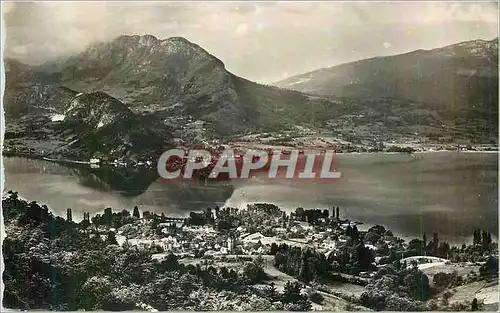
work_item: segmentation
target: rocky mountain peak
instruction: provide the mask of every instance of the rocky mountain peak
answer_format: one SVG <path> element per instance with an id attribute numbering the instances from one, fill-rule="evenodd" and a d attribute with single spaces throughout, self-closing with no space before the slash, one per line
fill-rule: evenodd
<path id="1" fill-rule="evenodd" d="M 155 36 L 147 34 L 142 36 L 138 35 L 122 35 L 118 37 L 113 40 L 113 43 L 123 45 L 133 45 L 150 46 L 158 44 L 159 40 Z"/>

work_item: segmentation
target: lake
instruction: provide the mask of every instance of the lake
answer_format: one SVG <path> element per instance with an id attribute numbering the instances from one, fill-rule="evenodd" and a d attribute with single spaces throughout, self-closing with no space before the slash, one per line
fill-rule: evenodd
<path id="1" fill-rule="evenodd" d="M 317 182 L 278 180 L 270 183 L 258 176 L 250 181 L 218 182 L 167 182 L 160 180 L 155 172 L 135 169 L 100 168 L 95 170 L 85 166 L 70 167 L 45 161 L 13 157 L 4 158 L 5 180 L 4 191 L 15 190 L 23 197 L 49 206 L 54 213 L 65 216 L 66 208 L 72 208 L 74 219 L 81 219 L 84 212 L 97 213 L 108 207 L 118 210 L 125 209 L 131 210 L 137 204 L 142 211 L 148 210 L 175 216 L 185 216 L 191 210 L 201 210 L 211 205 L 242 207 L 249 203 L 260 202 L 273 203 L 288 211 L 299 207 L 324 209 L 339 205 L 341 216 L 365 223 L 361 228 L 377 224 L 383 225 L 405 238 L 417 236 L 425 231 L 428 239 L 437 231 L 441 239 L 454 243 L 469 241 L 475 228 L 485 229 L 496 235 L 498 231 L 498 153 L 478 153 L 436 152 L 432 153 L 404 154 L 337 154 L 336 159 L 337 170 L 342 172 L 342 179 L 329 182 Z"/>

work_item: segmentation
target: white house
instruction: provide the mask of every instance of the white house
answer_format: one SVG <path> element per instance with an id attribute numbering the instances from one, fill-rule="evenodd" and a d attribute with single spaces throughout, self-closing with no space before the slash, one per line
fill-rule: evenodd
<path id="1" fill-rule="evenodd" d="M 248 235 L 244 239 L 243 237 L 243 242 L 246 243 L 256 243 L 265 237 L 264 235 L 263 235 L 259 232 Z"/>
<path id="2" fill-rule="evenodd" d="M 229 237 L 227 240 L 227 247 L 228 253 L 232 252 L 234 250 L 235 244 L 235 240 L 233 238 Z"/>
<path id="3" fill-rule="evenodd" d="M 286 233 L 287 229 L 282 227 L 276 227 L 278 228 L 274 228 L 274 232 L 276 232 L 278 234 L 282 234 Z"/>

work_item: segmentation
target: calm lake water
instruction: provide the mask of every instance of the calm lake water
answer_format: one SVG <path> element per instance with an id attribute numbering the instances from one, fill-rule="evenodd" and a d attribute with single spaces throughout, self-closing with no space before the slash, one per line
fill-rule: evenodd
<path id="1" fill-rule="evenodd" d="M 4 191 L 15 190 L 24 198 L 47 204 L 55 214 L 65 215 L 66 208 L 72 208 L 75 219 L 81 219 L 84 212 L 97 213 L 108 207 L 118 210 L 125 209 L 131 210 L 137 204 L 142 211 L 147 210 L 183 217 L 188 211 L 203 209 L 209 206 L 222 205 L 241 207 L 249 203 L 260 202 L 273 203 L 289 211 L 300 206 L 306 208 L 329 208 L 339 205 L 341 216 L 364 222 L 364 227 L 376 224 L 384 225 L 403 237 L 414 237 L 426 231 L 428 239 L 431 233 L 438 232 L 440 237 L 452 243 L 460 243 L 470 240 L 474 228 L 489 230 L 493 234 L 498 234 L 498 153 L 469 153 L 443 152 L 408 155 L 404 154 L 355 154 L 337 155 L 337 169 L 343 174 L 339 181 L 314 183 L 301 181 L 282 181 L 266 182 L 258 177 L 251 181 L 200 183 L 167 182 L 159 180 L 156 173 L 142 170 L 92 169 L 85 167 L 70 167 L 40 160 L 33 160 L 21 158 L 4 158 L 5 178 Z"/>

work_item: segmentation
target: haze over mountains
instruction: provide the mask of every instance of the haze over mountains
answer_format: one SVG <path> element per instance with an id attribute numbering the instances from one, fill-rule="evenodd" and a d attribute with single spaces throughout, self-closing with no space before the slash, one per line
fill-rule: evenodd
<path id="1" fill-rule="evenodd" d="M 279 132 L 305 126 L 318 131 L 328 131 L 354 141 L 373 138 L 391 139 L 412 136 L 449 140 L 464 138 L 488 143 L 493 127 L 496 135 L 498 80 L 497 69 L 490 60 L 497 60 L 498 40 L 490 42 L 477 41 L 430 51 L 417 51 L 404 55 L 359 61 L 294 77 L 279 83 L 282 87 L 292 88 L 298 91 L 258 84 L 234 75 L 226 70 L 223 62 L 197 45 L 181 37 L 174 37 L 162 40 L 150 35 L 140 36 L 121 36 L 109 42 L 99 43 L 76 55 L 38 66 L 29 66 L 14 60 L 6 60 L 6 89 L 4 99 L 6 111 L 8 137 L 25 138 L 31 136 L 38 140 L 52 140 L 58 143 L 48 149 L 56 154 L 88 156 L 99 152 L 113 156 L 134 156 L 159 153 L 165 147 L 173 144 L 172 138 L 180 138 L 190 145 L 197 139 L 230 138 L 252 132 Z"/>

